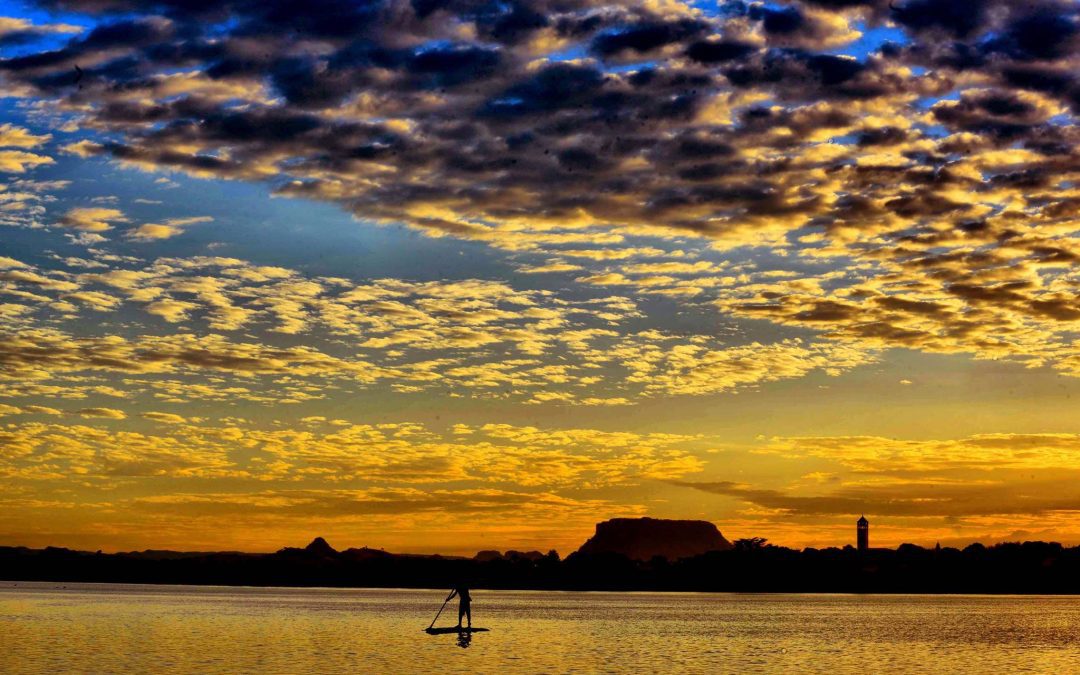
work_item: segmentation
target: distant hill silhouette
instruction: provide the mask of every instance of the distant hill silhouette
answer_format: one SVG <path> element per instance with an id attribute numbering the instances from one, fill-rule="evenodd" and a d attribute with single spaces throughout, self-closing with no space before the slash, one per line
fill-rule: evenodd
<path id="1" fill-rule="evenodd" d="M 190 552 L 186 552 L 167 550 L 160 550 L 148 549 L 141 551 L 135 551 L 116 554 L 136 558 L 141 558 L 151 560 L 164 560 L 207 556 L 212 555 L 251 555 L 238 552 L 202 552 L 198 551 Z"/>
<path id="2" fill-rule="evenodd" d="M 485 550 L 477 553 L 472 559 L 479 562 L 488 562 L 496 560 L 510 560 L 519 559 L 536 561 L 541 559 L 546 555 L 539 551 L 529 551 L 525 552 L 513 550 L 508 550 L 504 553 L 494 550 Z"/>
<path id="3" fill-rule="evenodd" d="M 224 585 L 450 588 L 461 579 L 470 579 L 474 588 L 527 589 L 782 592 L 987 593 L 1080 594 L 1080 547 L 1068 548 L 1056 543 L 1031 542 L 928 549 L 906 543 L 895 549 L 874 549 L 861 553 L 852 547 L 796 550 L 770 545 L 762 538 L 740 539 L 733 544 L 699 524 L 669 528 L 660 521 L 631 524 L 609 521 L 598 526 L 598 535 L 562 561 L 557 553 L 485 551 L 475 558 L 396 554 L 364 547 L 338 551 L 320 537 L 304 548 L 287 547 L 270 554 L 236 553 L 188 553 L 156 550 L 110 554 L 83 552 L 60 548 L 0 547 L 0 581 L 24 581 L 202 584 Z M 692 534 L 695 547 L 715 546 L 722 541 L 728 547 L 684 558 L 686 547 L 670 549 L 675 558 L 656 555 L 657 539 L 646 543 L 634 538 L 658 532 L 665 543 L 681 527 Z M 614 550 L 605 542 L 625 547 L 635 558 Z"/>
<path id="4" fill-rule="evenodd" d="M 362 561 L 376 559 L 381 559 L 383 560 L 395 557 L 394 555 L 385 551 L 377 549 L 373 549 L 366 547 L 360 548 L 349 548 L 339 554 L 340 557 L 350 560 L 357 561 Z"/>
<path id="5" fill-rule="evenodd" d="M 689 520 L 671 520 L 647 518 L 616 518 L 596 524 L 595 535 L 585 542 L 578 552 L 584 555 L 612 553 L 621 555 L 633 560 L 646 561 L 658 556 L 671 561 L 692 557 L 714 551 L 731 550 L 732 544 L 724 538 L 714 524 L 705 521 Z"/>

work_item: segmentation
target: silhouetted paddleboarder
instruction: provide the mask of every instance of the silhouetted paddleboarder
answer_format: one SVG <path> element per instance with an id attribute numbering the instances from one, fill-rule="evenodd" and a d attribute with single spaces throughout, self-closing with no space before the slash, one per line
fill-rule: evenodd
<path id="1" fill-rule="evenodd" d="M 470 636 L 476 632 L 487 632 L 489 628 L 473 628 L 471 622 L 471 597 L 470 592 L 466 584 L 462 583 L 455 586 L 443 603 L 429 627 L 424 630 L 431 635 L 454 633 Z M 434 625 L 447 605 L 456 595 L 459 599 L 459 616 L 457 626 L 444 628 L 435 628 Z M 467 618 L 468 626 L 462 626 L 462 617 Z"/>
<path id="2" fill-rule="evenodd" d="M 471 597 L 468 588 L 463 584 L 458 584 L 449 596 L 451 600 L 456 594 L 459 598 L 459 609 L 457 626 L 460 630 L 462 626 L 462 616 L 467 617 L 468 627 L 471 630 Z"/>

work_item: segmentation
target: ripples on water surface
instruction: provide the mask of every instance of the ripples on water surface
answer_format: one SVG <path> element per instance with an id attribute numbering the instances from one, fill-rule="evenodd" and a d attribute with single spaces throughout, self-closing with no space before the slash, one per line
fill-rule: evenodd
<path id="1" fill-rule="evenodd" d="M 474 591 L 475 625 L 492 628 L 461 648 L 456 635 L 427 636 L 423 631 L 446 595 L 439 591 L 395 590 L 274 589 L 0 582 L 0 672 L 423 672 L 427 671 L 622 672 L 632 671 L 759 672 L 1080 672 L 1080 598 L 578 593 Z M 456 607 L 450 603 L 439 625 L 456 620 Z"/>

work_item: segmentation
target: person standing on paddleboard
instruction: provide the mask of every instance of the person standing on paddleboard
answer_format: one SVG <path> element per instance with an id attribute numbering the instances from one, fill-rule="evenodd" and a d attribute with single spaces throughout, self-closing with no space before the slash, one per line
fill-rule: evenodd
<path id="1" fill-rule="evenodd" d="M 456 594 L 459 598 L 458 628 L 462 628 L 462 617 L 467 617 L 468 626 L 471 630 L 471 598 L 469 590 L 465 584 L 461 583 L 456 586 L 450 596 L 451 600 Z"/>

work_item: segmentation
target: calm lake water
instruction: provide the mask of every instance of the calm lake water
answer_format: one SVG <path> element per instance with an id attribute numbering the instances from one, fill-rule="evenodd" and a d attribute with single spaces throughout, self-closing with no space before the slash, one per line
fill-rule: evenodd
<path id="1" fill-rule="evenodd" d="M 462 645 L 456 635 L 429 636 L 423 632 L 446 596 L 443 591 L 236 588 L 0 582 L 0 673 L 75 672 L 508 672 L 899 672 L 1080 672 L 1080 598 L 1012 596 L 882 596 L 602 593 L 474 591 L 474 625 L 492 628 Z M 451 602 L 438 626 L 456 621 L 456 606 Z"/>

